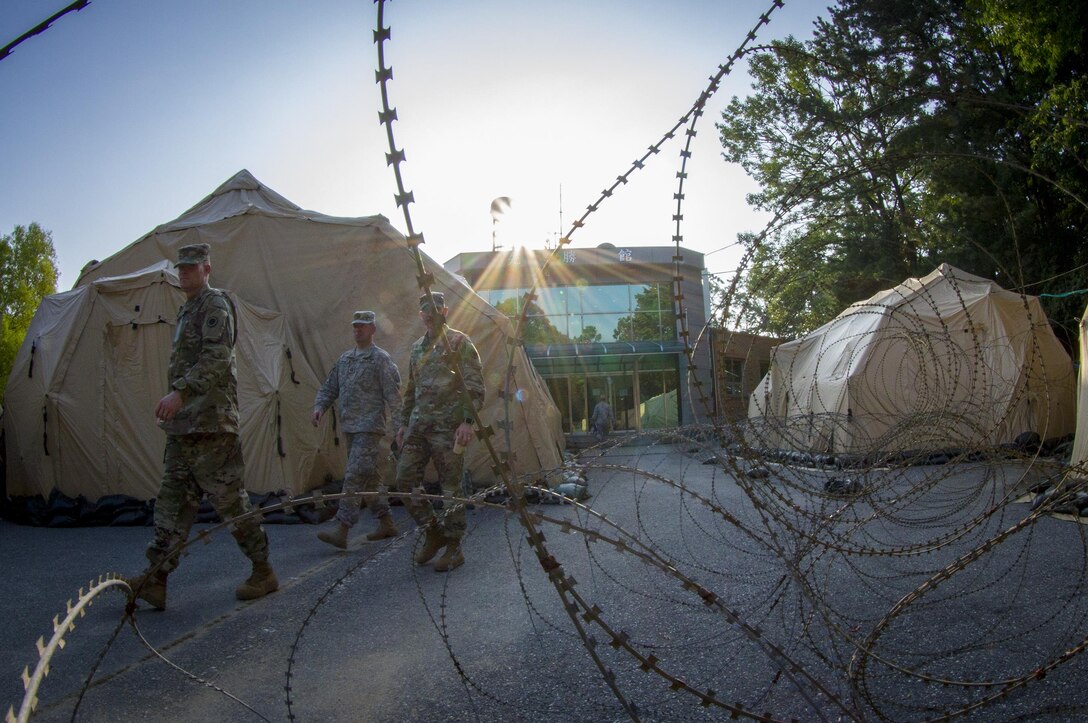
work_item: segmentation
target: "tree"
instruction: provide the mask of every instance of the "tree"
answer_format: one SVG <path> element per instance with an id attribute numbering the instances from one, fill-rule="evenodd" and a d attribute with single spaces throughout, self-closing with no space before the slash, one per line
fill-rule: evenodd
<path id="1" fill-rule="evenodd" d="M 603 337 L 598 331 L 596 326 L 592 325 L 587 325 L 583 327 L 582 332 L 574 339 L 575 343 L 585 344 L 592 343 L 599 343 Z"/>
<path id="2" fill-rule="evenodd" d="M 571 339 L 558 330 L 534 301 L 528 303 L 525 322 L 521 332 L 521 339 L 523 344 L 563 344 L 570 343 Z M 511 297 L 500 301 L 495 308 L 515 321 L 519 318 L 518 309 L 519 299 Z"/>
<path id="3" fill-rule="evenodd" d="M 50 232 L 42 229 L 37 223 L 31 223 L 28 227 L 16 226 L 12 234 L 0 236 L 0 403 L 17 352 L 24 338 L 34 313 L 45 296 L 56 292 L 57 277 L 56 258 Z"/>
<path id="4" fill-rule="evenodd" d="M 671 283 L 659 283 L 650 285 L 635 295 L 635 313 L 619 318 L 614 332 L 616 340 L 634 341 L 670 339 L 675 337 L 675 323 L 671 307 Z M 663 322 L 662 316 L 666 317 Z"/>
<path id="5" fill-rule="evenodd" d="M 1028 71 L 1016 56 L 1039 53 L 1038 68 L 1060 67 L 1068 77 L 1084 79 L 1084 56 L 1064 34 L 1052 43 L 1030 35 L 1020 49 L 1000 43 L 1001 12 L 1029 15 L 1036 0 L 841 0 L 805 44 L 790 39 L 752 57 L 750 67 L 755 91 L 745 100 L 733 99 L 718 127 L 727 159 L 741 164 L 762 186 L 749 202 L 775 214 L 775 222 L 761 233 L 744 236 L 748 272 L 729 308 L 742 310 L 743 321 L 775 335 L 798 335 L 813 328 L 851 304 L 945 261 L 1032 294 L 1081 286 L 1088 275 L 1066 272 L 1088 261 L 1082 240 L 1088 224 L 1085 124 L 1088 107 L 1069 89 L 1047 108 L 1056 85 L 1044 71 Z M 1057 0 L 1071 18 L 1085 15 L 1078 0 Z M 1057 116 L 1066 135 L 1056 139 L 1052 132 Z"/>

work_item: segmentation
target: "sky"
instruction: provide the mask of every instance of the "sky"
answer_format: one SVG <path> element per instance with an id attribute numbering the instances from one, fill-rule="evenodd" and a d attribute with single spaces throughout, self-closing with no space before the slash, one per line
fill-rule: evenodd
<path id="1" fill-rule="evenodd" d="M 93 0 L 87 8 L 64 16 L 48 30 L 23 42 L 0 65 L 0 234 L 35 221 L 52 233 L 60 274 L 58 290 L 72 288 L 84 263 L 106 257 L 188 210 L 242 168 L 302 208 L 339 216 L 385 215 L 400 232 L 406 232 L 392 171 L 386 164 L 387 139 L 378 119 L 377 53 L 373 38 L 378 6 L 367 0 Z M 394 68 L 389 97 L 399 116 L 393 125 L 397 146 L 407 153 L 401 172 L 416 201 L 410 205 L 414 229 L 427 239 L 422 250 L 441 263 L 462 252 L 517 247 L 542 248 L 570 230 L 572 222 L 684 115 L 772 0 L 504 0 L 397 0 L 385 3 L 386 63 Z M 737 265 L 736 234 L 761 229 L 766 218 L 745 203 L 756 187 L 740 168 L 724 161 L 714 124 L 731 98 L 751 90 L 742 60 L 726 78 L 699 122 L 685 188 L 683 246 L 706 254 L 707 271 L 725 274 Z M 572 247 L 671 245 L 682 134 L 677 135 L 572 235 Z M 787 0 L 757 36 L 760 43 L 787 37 L 808 38 L 827 0 Z M 69 4 L 71 0 L 1 0 L 0 45 L 6 44 Z M 499 196 L 512 198 L 510 210 L 494 221 L 489 209 Z"/>

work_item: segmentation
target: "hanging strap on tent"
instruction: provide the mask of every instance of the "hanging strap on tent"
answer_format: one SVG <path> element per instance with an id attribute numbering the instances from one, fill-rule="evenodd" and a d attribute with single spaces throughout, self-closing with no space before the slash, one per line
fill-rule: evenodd
<path id="1" fill-rule="evenodd" d="M 28 371 L 28 378 L 33 378 L 33 371 L 36 348 L 37 338 L 32 343 L 30 354 L 30 361 Z"/>
<path id="2" fill-rule="evenodd" d="M 294 384 L 298 385 L 301 383 L 296 379 L 295 371 L 293 367 L 292 354 L 290 348 L 285 346 L 284 348 L 289 365 L 290 371 L 290 379 Z"/>
<path id="3" fill-rule="evenodd" d="M 50 456 L 48 445 L 48 418 L 47 405 L 43 404 L 42 410 L 43 424 L 43 448 L 45 456 Z"/>
<path id="4" fill-rule="evenodd" d="M 332 413 L 332 426 L 334 434 L 334 446 L 339 446 L 339 437 L 337 433 L 337 416 L 336 412 L 335 405 L 329 409 Z"/>
<path id="5" fill-rule="evenodd" d="M 281 458 L 286 457 L 283 444 L 282 433 L 281 400 L 277 391 L 276 402 L 276 418 L 277 440 L 277 447 L 278 453 Z"/>

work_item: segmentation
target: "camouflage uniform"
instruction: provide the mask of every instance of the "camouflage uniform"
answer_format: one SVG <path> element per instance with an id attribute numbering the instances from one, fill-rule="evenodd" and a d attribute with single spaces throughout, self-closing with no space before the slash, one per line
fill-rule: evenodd
<path id="1" fill-rule="evenodd" d="M 452 370 L 444 342 L 428 333 L 416 341 L 410 353 L 409 373 L 403 396 L 400 425 L 407 428 L 396 472 L 396 488 L 402 492 L 422 483 L 424 470 L 428 461 L 433 461 L 441 483 L 458 494 L 465 457 L 452 451 L 455 430 L 464 421 L 472 422 L 472 411 L 464 406 L 461 382 Z M 484 387 L 480 356 L 470 338 L 462 332 L 445 326 L 445 333 L 452 354 L 456 355 L 464 375 L 464 387 L 477 405 L 483 403 Z M 438 522 L 439 529 L 445 538 L 460 540 L 467 528 L 463 505 L 455 505 Z M 435 517 L 430 500 L 413 501 L 406 497 L 406 507 L 417 523 L 424 526 Z"/>
<path id="2" fill-rule="evenodd" d="M 607 437 L 614 423 L 614 418 L 611 406 L 602 398 L 595 406 L 592 412 L 590 422 L 591 430 L 599 443 L 603 442 Z"/>
<path id="3" fill-rule="evenodd" d="M 347 435 L 348 457 L 343 486 L 343 492 L 385 492 L 377 465 L 380 442 L 387 425 L 386 407 L 396 414 L 400 401 L 400 374 L 390 354 L 373 344 L 364 350 L 354 348 L 342 354 L 316 395 L 314 409 L 323 412 L 338 400 L 340 427 Z M 354 526 L 358 520 L 361 498 L 342 498 L 338 504 L 337 520 L 348 527 Z M 376 519 L 390 514 L 385 495 L 368 499 L 368 507 Z"/>
<path id="4" fill-rule="evenodd" d="M 170 550 L 187 539 L 203 492 L 225 521 L 248 512 L 250 505 L 242 480 L 244 468 L 238 432 L 237 374 L 234 349 L 236 330 L 235 310 L 229 297 L 222 291 L 207 287 L 194 298 L 187 300 L 179 310 L 168 374 L 168 385 L 182 395 L 183 405 L 172 420 L 160 423 L 167 435 L 162 482 L 155 507 L 155 532 L 146 554 L 153 564 L 163 562 L 159 570 L 167 574 L 178 566 L 177 555 L 167 557 Z M 249 518 L 234 524 L 232 533 L 242 550 L 254 564 L 268 561 L 268 538 L 257 520 Z"/>

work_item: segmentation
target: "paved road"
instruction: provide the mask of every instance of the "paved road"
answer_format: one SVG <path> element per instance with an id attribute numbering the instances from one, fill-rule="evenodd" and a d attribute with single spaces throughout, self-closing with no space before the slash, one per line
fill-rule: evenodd
<path id="1" fill-rule="evenodd" d="M 725 470 L 671 447 L 621 448 L 592 463 L 590 504 L 669 566 L 721 596 L 726 613 L 706 605 L 677 578 L 608 543 L 542 522 L 548 546 L 574 581 L 573 589 L 600 609 L 600 619 L 675 677 L 722 700 L 783 718 L 838 720 L 847 715 L 777 656 L 784 652 L 848 709 L 872 720 L 874 703 L 892 720 L 924 720 L 995 691 L 994 687 L 939 686 L 870 662 L 863 693 L 850 689 L 845 672 L 856 642 L 878 628 L 873 650 L 892 662 L 938 677 L 992 681 L 1040 666 L 1088 635 L 1083 590 L 1085 544 L 1080 525 L 1046 520 L 1004 542 L 882 626 L 882 618 L 928 577 L 1024 517 L 1027 507 L 1013 504 L 979 522 L 970 522 L 1020 476 L 975 468 L 879 474 L 883 491 L 871 507 L 809 504 L 795 483 L 815 473 L 775 474 L 759 488 L 767 499 L 746 495 Z M 54 658 L 34 720 L 71 720 L 91 721 L 150 720 L 459 721 L 463 720 L 606 721 L 630 719 L 597 670 L 517 522 L 497 509 L 471 511 L 465 566 L 445 576 L 410 564 L 415 534 L 382 543 L 364 543 L 367 518 L 346 553 L 321 544 L 309 525 L 268 525 L 281 591 L 257 601 L 239 604 L 231 591 L 249 572 L 243 556 L 225 534 L 195 546 L 171 579 L 168 611 L 137 611 L 138 632 L 170 663 L 151 653 L 123 620 L 124 596 L 111 590 L 98 598 Z M 51 635 L 52 618 L 100 573 L 139 571 L 150 528 L 40 529 L 0 523 L 1 600 L 0 691 L 16 707 L 22 698 L 21 669 L 36 664 L 35 639 Z M 643 672 L 603 629 L 580 618 L 621 693 L 643 720 L 727 720 L 730 711 L 700 703 L 653 672 Z M 1074 719 L 1088 710 L 1083 655 L 976 715 L 975 720 Z M 833 554 L 805 540 L 829 539 L 887 552 L 928 540 L 943 540 L 922 555 Z M 532 511 L 613 535 L 612 527 L 567 505 L 533 505 Z M 906 490 L 915 490 L 909 505 L 886 511 Z M 409 528 L 402 508 L 393 508 L 402 529 Z M 679 493 L 676 480 L 698 495 Z"/>

